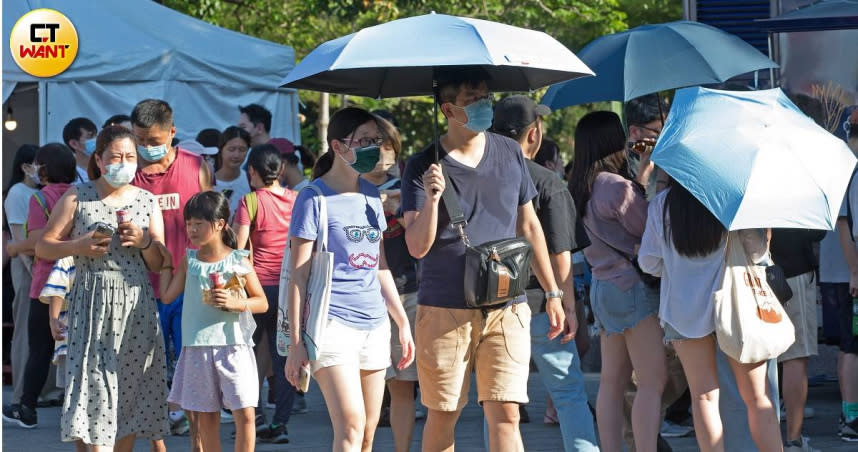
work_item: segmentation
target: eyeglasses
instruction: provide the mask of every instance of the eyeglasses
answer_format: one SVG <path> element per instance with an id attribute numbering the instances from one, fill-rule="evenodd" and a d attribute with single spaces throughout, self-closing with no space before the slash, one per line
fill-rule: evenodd
<path id="1" fill-rule="evenodd" d="M 347 226 L 343 228 L 346 233 L 347 240 L 357 243 L 361 242 L 364 237 L 370 242 L 373 243 L 378 242 L 381 237 L 380 229 L 370 226 L 361 227 L 359 226 Z"/>
<path id="2" fill-rule="evenodd" d="M 361 147 L 376 146 L 380 146 L 385 140 L 381 137 L 365 137 L 356 140 L 352 138 L 348 138 L 348 142 L 349 146 L 350 146 L 356 143 Z"/>

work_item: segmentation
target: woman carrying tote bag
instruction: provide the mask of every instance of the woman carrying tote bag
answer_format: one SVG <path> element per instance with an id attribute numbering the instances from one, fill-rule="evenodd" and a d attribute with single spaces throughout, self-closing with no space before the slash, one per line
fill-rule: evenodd
<path id="1" fill-rule="evenodd" d="M 755 323 L 776 320 L 790 322 L 765 282 L 765 269 L 755 264 L 768 258 L 768 232 L 759 229 L 727 232 L 717 219 L 681 185 L 673 182 L 670 187 L 655 197 L 649 205 L 647 223 L 638 257 L 642 271 L 662 277 L 659 319 L 665 331 L 665 341 L 672 342 L 686 374 L 691 392 L 693 417 L 699 447 L 703 451 L 724 451 L 724 433 L 719 412 L 719 391 L 715 359 L 716 345 L 724 350 L 738 385 L 740 395 L 747 406 L 750 433 L 759 451 L 781 451 L 783 447 L 775 411 L 766 391 L 766 360 L 790 339 L 785 337 L 760 338 L 742 330 Z M 742 291 L 750 291 L 762 296 L 760 302 Z M 754 275 L 763 275 L 759 281 Z"/>

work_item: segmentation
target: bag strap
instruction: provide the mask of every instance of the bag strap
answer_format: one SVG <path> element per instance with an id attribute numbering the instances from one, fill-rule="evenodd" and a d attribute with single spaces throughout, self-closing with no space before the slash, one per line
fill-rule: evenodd
<path id="1" fill-rule="evenodd" d="M 397 184 L 400 180 L 399 178 L 394 177 L 382 184 L 377 187 L 378 190 L 385 190 L 389 189 Z"/>
<path id="2" fill-rule="evenodd" d="M 465 227 L 467 224 L 463 211 L 459 203 L 450 178 L 446 170 L 446 166 L 441 162 L 443 177 L 444 175 L 445 188 L 442 194 L 444 205 L 450 219 L 450 224 L 458 233 L 466 247 L 470 246 L 470 242 L 465 231 Z"/>
<path id="3" fill-rule="evenodd" d="M 254 190 L 244 196 L 245 203 L 247 208 L 250 221 L 251 230 L 255 229 L 255 220 L 257 216 L 258 210 L 258 199 L 257 194 Z"/>
<path id="4" fill-rule="evenodd" d="M 310 190 L 314 192 L 319 200 L 319 222 L 317 227 L 318 231 L 318 234 L 316 242 L 316 252 L 326 252 L 328 248 L 328 224 L 326 198 L 319 187 L 311 183 L 310 183 L 301 190 Z"/>
<path id="5" fill-rule="evenodd" d="M 46 218 L 48 221 L 50 218 L 50 210 L 47 204 L 47 200 L 44 194 L 40 189 L 32 194 L 33 198 L 36 200 L 37 204 L 41 207 Z M 27 221 L 25 221 L 23 225 L 23 229 L 24 237 L 27 238 Z"/>

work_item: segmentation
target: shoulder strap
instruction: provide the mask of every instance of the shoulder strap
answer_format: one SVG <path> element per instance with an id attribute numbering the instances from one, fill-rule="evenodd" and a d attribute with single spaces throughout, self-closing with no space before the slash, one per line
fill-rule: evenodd
<path id="1" fill-rule="evenodd" d="M 312 183 L 310 183 L 301 190 L 311 190 L 317 195 L 316 197 L 319 201 L 319 222 L 317 227 L 318 231 L 318 236 L 316 242 L 316 251 L 327 252 L 328 236 L 328 226 L 327 211 L 326 198 L 319 187 Z"/>
<path id="2" fill-rule="evenodd" d="M 250 225 L 251 229 L 255 229 L 255 220 L 257 216 L 258 210 L 258 199 L 256 191 L 252 191 L 245 195 L 244 198 L 250 220 Z"/>
<path id="3" fill-rule="evenodd" d="M 36 191 L 33 195 L 37 202 L 43 210 L 47 219 L 50 215 L 50 210 L 48 207 L 46 197 L 42 191 Z"/>
<path id="4" fill-rule="evenodd" d="M 847 214 L 846 216 L 849 229 L 849 236 L 855 241 L 853 230 L 853 226 L 854 222 L 852 209 L 851 206 L 851 190 L 853 185 L 853 181 L 855 176 L 858 171 L 858 166 L 853 171 L 852 175 L 847 186 L 846 195 L 846 200 Z"/>
<path id="5" fill-rule="evenodd" d="M 376 188 L 379 190 L 385 190 L 389 189 L 397 184 L 400 180 L 399 178 L 394 177 L 389 180 Z"/>
<path id="6" fill-rule="evenodd" d="M 467 223 L 465 216 L 456 195 L 445 165 L 441 163 L 445 184 L 445 188 L 442 194 L 444 205 L 450 219 L 450 223 L 457 231 L 464 244 L 470 247 L 470 243 L 465 231 L 465 227 Z"/>

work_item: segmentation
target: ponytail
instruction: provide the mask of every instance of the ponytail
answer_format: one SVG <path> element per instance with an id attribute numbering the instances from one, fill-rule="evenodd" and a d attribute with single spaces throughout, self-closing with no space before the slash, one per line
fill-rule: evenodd
<path id="1" fill-rule="evenodd" d="M 330 150 L 318 158 L 313 168 L 312 178 L 315 179 L 321 177 L 329 171 L 333 167 L 334 151 Z"/>
<path id="2" fill-rule="evenodd" d="M 235 233 L 233 229 L 227 223 L 224 228 L 221 232 L 221 238 L 224 244 L 228 247 L 233 249 L 237 249 L 237 238 Z"/>

